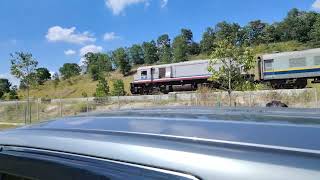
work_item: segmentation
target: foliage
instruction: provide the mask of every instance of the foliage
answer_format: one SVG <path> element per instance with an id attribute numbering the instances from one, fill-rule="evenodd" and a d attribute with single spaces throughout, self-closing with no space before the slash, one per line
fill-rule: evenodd
<path id="1" fill-rule="evenodd" d="M 174 39 L 173 44 L 173 50 L 174 62 L 180 62 L 187 61 L 188 55 L 188 45 L 186 41 L 183 37 L 184 36 L 178 36 Z"/>
<path id="2" fill-rule="evenodd" d="M 160 36 L 159 37 L 157 41 L 158 53 L 159 59 L 161 63 L 171 63 L 172 61 L 172 52 L 170 39 L 168 34 L 164 34 Z"/>
<path id="3" fill-rule="evenodd" d="M 29 88 L 30 84 L 34 82 L 35 80 L 35 73 L 38 62 L 33 58 L 32 54 L 28 53 L 20 52 L 15 52 L 15 53 L 10 55 L 11 57 L 11 74 L 25 83 L 26 87 Z"/>
<path id="4" fill-rule="evenodd" d="M 43 85 L 43 83 L 51 79 L 51 75 L 48 69 L 46 68 L 39 68 L 35 70 L 35 76 L 37 84 L 42 85 Z"/>
<path id="5" fill-rule="evenodd" d="M 224 40 L 217 43 L 214 51 L 213 51 L 210 63 L 209 71 L 213 73 L 212 77 L 209 79 L 219 83 L 222 89 L 224 89 L 228 91 L 230 98 L 230 106 L 231 104 L 231 95 L 232 91 L 240 87 L 244 86 L 244 84 L 248 84 L 248 81 L 243 78 L 243 73 L 247 72 L 254 67 L 255 63 L 255 59 L 251 49 L 249 48 L 245 48 L 241 46 L 236 46 L 227 40 Z"/>
<path id="6" fill-rule="evenodd" d="M 17 86 L 13 86 L 9 92 L 9 100 L 15 100 L 19 99 L 17 92 Z"/>
<path id="7" fill-rule="evenodd" d="M 116 65 L 119 69 L 122 74 L 125 75 L 131 70 L 131 66 L 129 62 L 129 58 L 125 49 L 123 48 L 118 48 L 117 50 L 113 51 L 112 56 L 112 58 Z"/>
<path id="8" fill-rule="evenodd" d="M 98 53 L 87 53 L 85 56 L 85 62 L 87 66 L 87 73 L 89 73 L 94 81 L 98 80 L 100 75 L 104 73 L 104 72 L 108 72 L 112 71 L 112 65 L 111 58 L 108 54 Z"/>
<path id="9" fill-rule="evenodd" d="M 81 69 L 78 64 L 74 63 L 65 63 L 59 70 L 60 73 L 63 78 L 64 79 L 68 79 L 72 77 L 80 75 Z"/>
<path id="10" fill-rule="evenodd" d="M 152 63 L 158 62 L 159 58 L 157 52 L 158 51 L 155 41 L 150 41 L 152 42 L 144 42 L 142 45 L 143 50 L 144 54 L 144 62 L 148 64 L 154 64 Z"/>
<path id="11" fill-rule="evenodd" d="M 214 47 L 215 40 L 216 36 L 215 38 L 215 32 L 213 28 L 209 27 L 208 27 L 205 32 L 204 32 L 202 36 L 202 40 L 200 42 L 200 46 L 201 52 L 205 54 L 209 54 L 213 51 Z"/>
<path id="12" fill-rule="evenodd" d="M 119 79 L 120 80 L 114 80 L 113 83 L 112 95 L 115 96 L 124 96 L 125 94 L 124 86 L 124 82 L 123 81 Z"/>
<path id="13" fill-rule="evenodd" d="M 96 88 L 95 97 L 105 97 L 109 95 L 109 89 L 108 82 L 104 79 L 106 78 L 100 78 Z"/>
<path id="14" fill-rule="evenodd" d="M 144 64 L 144 54 L 143 49 L 140 45 L 136 44 L 135 44 L 129 49 L 130 61 L 134 64 Z"/>
<path id="15" fill-rule="evenodd" d="M 4 94 L 9 92 L 10 90 L 11 84 L 8 79 L 0 79 L 0 100 Z"/>
<path id="16" fill-rule="evenodd" d="M 225 21 L 218 23 L 215 27 L 215 37 L 216 41 L 215 43 L 222 41 L 227 41 L 234 45 L 238 45 L 243 43 L 243 32 L 241 32 L 241 27 L 239 24 L 235 23 L 228 23 Z"/>

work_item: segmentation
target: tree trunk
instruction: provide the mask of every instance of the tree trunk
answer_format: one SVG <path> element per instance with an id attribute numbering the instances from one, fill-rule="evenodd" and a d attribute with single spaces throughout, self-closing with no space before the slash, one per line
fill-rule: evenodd
<path id="1" fill-rule="evenodd" d="M 231 82 L 231 60 L 229 60 L 229 65 L 228 80 L 228 88 L 229 102 L 229 107 L 233 106 L 232 105 L 231 95 L 232 91 Z"/>

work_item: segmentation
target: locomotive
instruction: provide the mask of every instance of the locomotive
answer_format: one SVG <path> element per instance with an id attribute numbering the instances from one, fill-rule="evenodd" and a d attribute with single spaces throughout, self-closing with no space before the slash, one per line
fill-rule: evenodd
<path id="1" fill-rule="evenodd" d="M 320 83 L 320 48 L 312 49 L 300 51 L 287 52 L 267 54 L 260 56 L 258 56 L 255 68 L 249 72 L 242 72 L 248 77 L 254 77 L 254 82 L 266 83 L 270 83 L 271 86 L 276 89 L 291 88 L 305 88 L 307 85 L 308 79 L 313 79 L 312 83 Z M 182 90 L 195 90 L 200 86 L 210 86 L 218 88 L 220 86 L 216 82 L 208 81 L 212 74 L 212 73 L 207 70 L 210 63 L 210 60 L 197 60 L 193 61 L 190 61 L 178 63 L 140 67 L 134 77 L 134 80 L 131 84 L 131 94 L 151 94 L 155 92 L 160 92 L 165 93 Z M 217 72 L 221 66 L 217 64 L 213 67 Z"/>

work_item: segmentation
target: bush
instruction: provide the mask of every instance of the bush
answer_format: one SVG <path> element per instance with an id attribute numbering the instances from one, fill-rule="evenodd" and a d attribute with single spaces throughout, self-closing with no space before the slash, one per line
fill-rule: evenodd
<path id="1" fill-rule="evenodd" d="M 115 96 L 123 96 L 125 95 L 124 84 L 123 80 L 116 80 L 114 81 L 113 82 L 113 86 L 112 95 Z"/>
<path id="2" fill-rule="evenodd" d="M 96 90 L 95 97 L 105 97 L 109 95 L 109 88 L 108 83 L 104 78 L 100 78 L 99 83 L 97 85 Z"/>

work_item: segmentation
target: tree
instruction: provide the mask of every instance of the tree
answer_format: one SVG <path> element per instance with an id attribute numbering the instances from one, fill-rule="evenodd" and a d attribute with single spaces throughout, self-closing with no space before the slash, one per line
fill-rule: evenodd
<path id="1" fill-rule="evenodd" d="M 213 74 L 210 80 L 217 82 L 221 85 L 221 88 L 227 90 L 229 97 L 229 104 L 231 107 L 231 94 L 233 90 L 240 87 L 241 88 L 245 84 L 249 82 L 243 78 L 242 72 L 247 72 L 254 67 L 255 63 L 255 59 L 251 49 L 249 48 L 245 48 L 238 46 L 236 46 L 227 40 L 223 41 L 219 41 L 216 45 L 216 47 L 212 54 L 209 68 L 208 70 Z"/>
<path id="2" fill-rule="evenodd" d="M 217 42 L 220 41 L 224 41 L 226 40 L 234 45 L 241 45 L 243 42 L 243 38 L 240 25 L 236 23 L 228 23 L 224 21 L 219 23 L 215 26 L 215 37 Z"/>
<path id="3" fill-rule="evenodd" d="M 15 100 L 19 99 L 17 92 L 17 86 L 14 86 L 10 89 L 9 94 L 9 100 Z"/>
<path id="4" fill-rule="evenodd" d="M 216 37 L 215 38 L 215 33 L 213 28 L 209 27 L 210 28 L 207 28 L 205 32 L 204 32 L 202 36 L 202 40 L 200 42 L 200 46 L 201 52 L 209 55 L 212 51 L 213 51 Z"/>
<path id="5" fill-rule="evenodd" d="M 160 35 L 157 41 L 158 52 L 159 60 L 159 61 L 163 63 L 171 63 L 172 61 L 172 50 L 170 41 L 171 41 L 168 34 Z"/>
<path id="6" fill-rule="evenodd" d="M 109 88 L 108 83 L 105 78 L 100 78 L 96 88 L 96 91 L 95 96 L 98 97 L 105 97 L 109 95 Z"/>
<path id="7" fill-rule="evenodd" d="M 113 86 L 112 95 L 115 96 L 124 96 L 125 94 L 124 86 L 124 82 L 121 80 L 117 80 L 113 81 Z"/>
<path id="8" fill-rule="evenodd" d="M 51 75 L 48 69 L 46 68 L 39 68 L 34 71 L 36 71 L 35 73 L 35 77 L 38 84 L 41 85 L 45 82 L 51 79 Z"/>
<path id="9" fill-rule="evenodd" d="M 316 22 L 314 24 L 311 31 L 310 30 L 309 36 L 312 42 L 318 44 L 319 46 L 320 42 L 320 17 L 318 17 Z"/>
<path id="10" fill-rule="evenodd" d="M 21 52 L 17 52 L 13 54 L 11 54 L 11 74 L 25 83 L 27 90 L 27 104 L 29 116 L 29 121 L 31 124 L 31 116 L 30 97 L 30 92 L 29 94 L 30 88 L 30 84 L 34 82 L 35 80 L 34 76 L 38 63 L 33 57 L 32 54 L 28 53 Z"/>
<path id="11" fill-rule="evenodd" d="M 112 64 L 110 56 L 108 54 L 98 53 L 87 53 L 85 56 L 85 62 L 87 66 L 87 74 L 88 72 L 91 76 L 93 80 L 98 80 L 100 75 L 104 73 L 104 72 L 108 72 L 112 71 Z"/>
<path id="12" fill-rule="evenodd" d="M 254 21 L 249 22 L 249 24 L 243 28 L 244 30 L 244 42 L 245 44 L 250 46 L 265 43 L 266 37 L 266 33 L 265 29 L 267 26 L 267 24 L 262 22 L 260 21 L 262 20 L 258 20 Z"/>
<path id="13" fill-rule="evenodd" d="M 72 77 L 80 75 L 81 69 L 78 64 L 74 63 L 65 63 L 59 70 L 60 73 L 63 78 L 64 79 L 68 79 Z"/>
<path id="14" fill-rule="evenodd" d="M 184 37 L 180 35 L 175 38 L 173 42 L 173 50 L 174 62 L 180 62 L 187 61 L 188 57 L 188 45 Z"/>
<path id="15" fill-rule="evenodd" d="M 144 42 L 142 45 L 143 50 L 144 54 L 144 59 L 145 63 L 150 64 L 154 64 L 152 63 L 158 62 L 159 58 L 157 54 L 158 49 L 157 48 L 155 41 L 152 40 L 151 42 Z"/>
<path id="16" fill-rule="evenodd" d="M 10 92 L 11 83 L 10 83 L 8 79 L 0 79 L 0 100 L 4 94 Z"/>
<path id="17" fill-rule="evenodd" d="M 115 50 L 112 54 L 112 56 L 117 67 L 123 75 L 126 75 L 131 69 L 131 65 L 130 65 L 128 56 L 126 50 L 123 48 L 119 48 Z"/>
<path id="18" fill-rule="evenodd" d="M 135 44 L 129 49 L 130 61 L 134 64 L 144 64 L 144 54 L 143 49 L 140 45 L 136 44 Z"/>

